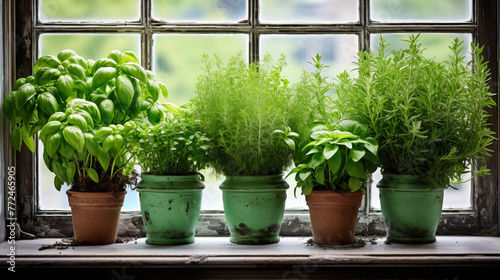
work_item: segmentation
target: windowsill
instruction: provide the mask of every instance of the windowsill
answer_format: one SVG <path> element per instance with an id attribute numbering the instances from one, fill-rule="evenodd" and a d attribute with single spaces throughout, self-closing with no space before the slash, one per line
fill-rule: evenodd
<path id="1" fill-rule="evenodd" d="M 446 236 L 438 236 L 437 242 L 430 244 L 413 245 L 397 244 L 385 244 L 385 238 L 363 238 L 357 246 L 334 246 L 328 247 L 309 244 L 310 237 L 283 237 L 279 243 L 264 245 L 241 245 L 230 243 L 228 237 L 197 237 L 194 244 L 171 246 L 147 245 L 144 238 L 126 242 L 97 246 L 76 246 L 70 245 L 58 247 L 50 246 L 61 242 L 61 239 L 41 238 L 30 240 L 15 240 L 15 271 L 38 269 L 42 271 L 54 269 L 54 272 L 61 269 L 86 268 L 83 273 L 98 269 L 122 268 L 132 273 L 140 273 L 141 269 L 149 269 L 149 274 L 158 269 L 186 269 L 191 273 L 205 269 L 213 271 L 227 268 L 248 270 L 258 268 L 249 273 L 274 273 L 282 278 L 284 273 L 305 273 L 311 276 L 327 269 L 351 269 L 350 276 L 360 272 L 364 269 L 381 269 L 386 272 L 389 267 L 397 267 L 401 273 L 416 273 L 408 270 L 422 268 L 432 266 L 434 273 L 440 271 L 450 273 L 450 269 L 462 276 L 469 270 L 479 267 L 492 270 L 500 268 L 500 237 Z M 9 252 L 11 244 L 6 241 L 0 243 L 0 268 L 5 272 L 9 266 Z"/>

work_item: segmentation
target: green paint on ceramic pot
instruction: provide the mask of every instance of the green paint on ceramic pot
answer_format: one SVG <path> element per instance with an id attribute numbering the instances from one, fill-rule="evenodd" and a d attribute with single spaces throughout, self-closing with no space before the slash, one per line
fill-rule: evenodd
<path id="1" fill-rule="evenodd" d="M 387 237 L 385 242 L 404 243 L 431 243 L 436 241 L 436 233 L 441 214 L 443 201 L 444 188 L 432 188 L 428 179 L 410 175 L 401 175 L 383 174 L 383 177 L 377 185 L 379 189 L 382 214 L 383 214 Z"/>
<path id="2" fill-rule="evenodd" d="M 279 234 L 284 213 L 286 197 L 286 190 L 290 187 L 281 174 L 279 175 L 257 176 L 227 176 L 225 181 L 219 186 L 223 193 L 223 200 L 225 215 L 230 233 L 230 241 L 239 244 L 266 244 L 279 242 Z"/>
<path id="3" fill-rule="evenodd" d="M 204 184 L 199 180 L 197 175 L 175 176 L 163 176 L 147 174 L 142 174 L 140 183 L 137 186 L 140 196 L 141 213 L 146 233 L 146 243 L 151 244 L 186 244 L 194 242 L 194 237 L 200 215 L 202 192 L 204 188 Z"/>

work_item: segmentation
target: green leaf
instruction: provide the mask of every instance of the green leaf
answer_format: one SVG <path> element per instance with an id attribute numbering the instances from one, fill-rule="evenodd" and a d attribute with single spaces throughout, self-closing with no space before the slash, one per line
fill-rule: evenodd
<path id="1" fill-rule="evenodd" d="M 89 153 L 93 155 L 94 156 L 96 156 L 98 152 L 98 146 L 95 140 L 94 139 L 94 135 L 90 133 L 84 133 L 85 143 L 85 147 Z"/>
<path id="2" fill-rule="evenodd" d="M 66 168 L 66 175 L 68 180 L 72 182 L 76 173 L 77 166 L 75 162 L 70 162 Z"/>
<path id="3" fill-rule="evenodd" d="M 119 75 L 116 79 L 116 88 L 115 88 L 117 100 L 118 100 L 120 105 L 125 112 L 129 107 L 133 100 L 134 96 L 134 88 L 132 84 L 132 83 L 127 76 L 123 75 Z"/>
<path id="4" fill-rule="evenodd" d="M 372 154 L 377 155 L 378 149 L 378 143 L 376 139 L 371 137 L 367 137 L 366 139 L 367 143 L 365 143 L 365 148 L 372 153 Z"/>
<path id="5" fill-rule="evenodd" d="M 349 187 L 349 188 L 351 191 L 352 192 L 358 191 L 360 189 L 361 185 L 361 181 L 359 177 L 354 177 L 350 176 L 348 181 Z"/>
<path id="6" fill-rule="evenodd" d="M 98 148 L 97 158 L 102 167 L 105 171 L 108 169 L 110 162 L 110 156 L 106 151 L 105 153 L 99 145 Z"/>
<path id="7" fill-rule="evenodd" d="M 33 154 L 35 151 L 34 139 L 33 138 L 30 134 L 29 128 L 25 125 L 23 125 L 22 132 L 22 138 L 25 144 L 29 149 Z"/>
<path id="8" fill-rule="evenodd" d="M 324 157 L 323 153 L 315 153 L 312 157 L 311 161 L 308 164 L 309 167 L 314 169 L 315 168 L 320 165 L 325 161 L 325 157 Z"/>
<path id="9" fill-rule="evenodd" d="M 60 51 L 57 55 L 57 59 L 61 62 L 66 60 L 70 57 L 77 54 L 72 50 L 67 49 L 69 50 L 64 50 Z"/>
<path id="10" fill-rule="evenodd" d="M 352 147 L 354 148 L 350 150 L 349 153 L 350 158 L 355 162 L 357 162 L 362 159 L 366 152 L 366 150 L 360 145 L 356 145 L 358 146 Z"/>
<path id="11" fill-rule="evenodd" d="M 15 104 L 17 109 L 21 109 L 29 100 L 35 96 L 36 92 L 35 87 L 31 84 L 27 83 L 23 85 L 16 91 L 15 98 Z"/>
<path id="12" fill-rule="evenodd" d="M 308 195 L 312 192 L 313 188 L 313 185 L 310 183 L 306 183 L 308 184 L 303 185 L 302 190 L 302 194 L 304 195 Z"/>
<path id="13" fill-rule="evenodd" d="M 19 127 L 14 127 L 10 136 L 10 140 L 12 145 L 17 151 L 21 151 L 22 143 L 22 139 L 21 130 Z"/>
<path id="14" fill-rule="evenodd" d="M 303 171 L 297 174 L 299 175 L 299 176 L 302 181 L 304 181 L 310 176 L 312 172 L 310 171 Z"/>
<path id="15" fill-rule="evenodd" d="M 61 72 L 57 69 L 54 69 L 50 68 L 52 69 L 47 69 L 43 72 L 42 76 L 38 79 L 38 84 L 40 85 L 44 85 L 55 82 L 61 76 Z"/>
<path id="16" fill-rule="evenodd" d="M 80 128 L 82 132 L 87 131 L 88 127 L 86 120 L 82 115 L 78 114 L 71 114 L 68 118 L 67 120 L 68 124 L 76 126 Z"/>
<path id="17" fill-rule="evenodd" d="M 81 80 L 85 80 L 86 78 L 86 71 L 81 65 L 74 63 L 70 64 L 69 64 L 67 68 L 68 68 L 68 72 L 75 76 Z"/>
<path id="18" fill-rule="evenodd" d="M 62 136 L 61 133 L 57 133 L 50 136 L 44 141 L 42 141 L 44 145 L 44 149 L 50 157 L 54 157 L 60 146 L 62 140 Z"/>
<path id="19" fill-rule="evenodd" d="M 92 79 L 92 86 L 93 88 L 97 88 L 103 85 L 104 85 L 113 79 L 116 75 L 116 68 L 112 67 L 100 67 L 95 73 Z"/>
<path id="20" fill-rule="evenodd" d="M 158 106 L 161 106 L 156 104 L 147 110 L 147 115 L 150 122 L 154 124 L 158 123 L 164 119 L 164 114 L 161 108 Z"/>
<path id="21" fill-rule="evenodd" d="M 340 152 L 336 152 L 329 160 L 328 158 L 327 164 L 331 174 L 337 174 L 342 164 L 342 156 Z"/>
<path id="22" fill-rule="evenodd" d="M 108 127 L 101 127 L 95 132 L 94 137 L 98 142 L 101 142 L 108 137 L 108 136 L 113 134 L 113 132 L 112 128 Z"/>
<path id="23" fill-rule="evenodd" d="M 72 96 L 73 90 L 75 84 L 74 81 L 70 75 L 65 74 L 60 76 L 59 77 L 56 86 L 59 92 L 61 97 L 64 101 L 68 101 L 68 97 L 69 98 Z"/>
<path id="24" fill-rule="evenodd" d="M 164 83 L 160 82 L 157 82 L 158 85 L 164 98 L 167 99 L 168 99 L 168 91 L 167 87 Z"/>
<path id="25" fill-rule="evenodd" d="M 84 170 L 86 170 L 90 178 L 96 183 L 100 182 L 99 181 L 99 179 L 97 171 L 91 168 L 87 168 Z"/>
<path id="26" fill-rule="evenodd" d="M 114 50 L 109 53 L 108 58 L 112 59 L 113 60 L 117 63 L 121 63 L 122 58 L 122 54 L 121 52 L 117 50 Z"/>
<path id="27" fill-rule="evenodd" d="M 363 163 L 358 161 L 359 162 L 354 162 L 353 160 L 349 159 L 348 159 L 346 163 L 345 169 L 350 176 L 357 177 L 363 177 L 365 174 Z"/>
<path id="28" fill-rule="evenodd" d="M 285 141 L 288 146 L 291 150 L 295 151 L 295 141 L 294 143 L 293 139 L 287 138 L 285 138 Z"/>
<path id="29" fill-rule="evenodd" d="M 41 129 L 40 133 L 39 138 L 43 141 L 45 137 L 47 137 L 51 136 L 61 129 L 62 124 L 60 121 L 54 120 L 55 121 L 50 121 Z"/>
<path id="30" fill-rule="evenodd" d="M 326 145 L 323 151 L 324 156 L 327 160 L 331 158 L 337 152 L 339 148 L 337 145 Z"/>
<path id="31" fill-rule="evenodd" d="M 112 121 L 114 117 L 115 107 L 113 101 L 109 99 L 105 99 L 98 105 L 101 116 L 101 120 L 105 125 L 109 125 Z"/>
<path id="32" fill-rule="evenodd" d="M 36 74 L 40 68 L 45 67 L 54 68 L 60 65 L 60 61 L 59 60 L 56 56 L 52 55 L 46 55 L 41 57 L 35 62 L 35 63 L 33 67 L 33 73 L 35 73 Z"/>
<path id="33" fill-rule="evenodd" d="M 113 149 L 114 143 L 114 137 L 113 135 L 109 135 L 103 142 L 102 147 L 103 152 L 107 153 L 112 147 Z"/>
<path id="34" fill-rule="evenodd" d="M 62 179 L 57 176 L 55 176 L 54 179 L 54 185 L 57 191 L 60 191 L 64 182 Z"/>
<path id="35" fill-rule="evenodd" d="M 123 63 L 131 62 L 139 64 L 140 63 L 138 58 L 134 52 L 130 51 L 124 51 L 122 54 L 122 56 L 120 62 Z"/>
<path id="36" fill-rule="evenodd" d="M 153 79 L 148 79 L 147 82 L 147 90 L 150 94 L 153 99 L 153 102 L 155 102 L 158 100 L 161 90 L 156 81 L 152 80 Z"/>
<path id="37" fill-rule="evenodd" d="M 97 60 L 96 60 L 92 67 L 92 73 L 96 73 L 98 69 L 102 68 L 103 67 L 110 67 L 114 68 L 118 65 L 117 62 L 109 58 L 102 58 Z"/>
<path id="38" fill-rule="evenodd" d="M 179 106 L 173 103 L 166 102 L 161 105 L 169 112 L 171 112 L 175 114 L 180 114 L 182 110 Z"/>
<path id="39" fill-rule="evenodd" d="M 10 92 L 6 97 L 2 106 L 3 107 L 3 111 L 6 118 L 11 121 L 14 122 L 17 115 L 16 113 L 15 96 L 15 94 L 18 92 Z"/>
<path id="40" fill-rule="evenodd" d="M 123 72 L 123 73 L 134 77 L 141 81 L 145 84 L 147 84 L 147 78 L 146 73 L 143 67 L 137 63 L 133 62 L 127 62 L 120 66 Z"/>
<path id="41" fill-rule="evenodd" d="M 76 151 L 66 140 L 62 139 L 58 150 L 59 154 L 68 159 L 74 159 L 76 156 Z"/>
<path id="42" fill-rule="evenodd" d="M 325 166 L 318 166 L 315 171 L 315 177 L 318 184 L 324 185 L 325 178 L 324 167 Z"/>
<path id="43" fill-rule="evenodd" d="M 85 141 L 82 130 L 79 127 L 75 126 L 67 126 L 63 131 L 63 135 L 65 140 L 79 153 L 83 152 L 84 147 L 85 145 Z"/>
<path id="44" fill-rule="evenodd" d="M 39 109 L 44 112 L 48 115 L 50 116 L 59 110 L 59 105 L 55 97 L 49 93 L 47 92 L 42 92 L 37 98 L 37 104 Z"/>

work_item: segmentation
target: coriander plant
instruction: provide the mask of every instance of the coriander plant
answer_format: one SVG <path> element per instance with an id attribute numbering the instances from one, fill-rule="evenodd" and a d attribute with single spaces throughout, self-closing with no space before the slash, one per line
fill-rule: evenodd
<path id="1" fill-rule="evenodd" d="M 462 176 L 471 165 L 474 169 L 473 176 L 488 174 L 488 169 L 484 166 L 478 167 L 478 163 L 491 153 L 489 146 L 493 139 L 493 132 L 489 129 L 487 107 L 493 106 L 494 102 L 488 86 L 489 70 L 481 54 L 482 48 L 472 44 L 472 60 L 468 62 L 462 54 L 464 44 L 456 38 L 449 47 L 451 54 L 446 62 L 437 62 L 425 56 L 418 35 L 412 35 L 406 40 L 408 47 L 402 50 L 387 52 L 388 45 L 382 37 L 377 49 L 372 53 L 360 52 L 357 63 L 359 77 L 351 78 L 347 72 L 340 74 L 336 86 L 338 98 L 334 101 L 341 117 L 352 119 L 364 124 L 380 145 L 379 150 L 380 165 L 383 173 L 429 176 L 436 186 L 448 186 L 452 183 L 460 183 Z"/>

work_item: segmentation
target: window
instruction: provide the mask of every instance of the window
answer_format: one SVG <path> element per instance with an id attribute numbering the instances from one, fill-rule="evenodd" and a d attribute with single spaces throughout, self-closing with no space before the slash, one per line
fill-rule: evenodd
<path id="1" fill-rule="evenodd" d="M 406 1 L 364 0 L 355 1 L 265 0 L 218 0 L 196 1 L 139 0 L 113 1 L 42 0 L 32 1 L 22 0 L 12 4 L 15 12 L 15 27 L 10 34 L 16 34 L 16 75 L 24 76 L 30 73 L 32 64 L 40 55 L 56 53 L 69 47 L 86 58 L 100 58 L 114 49 L 134 51 L 140 58 L 144 67 L 153 70 L 158 79 L 166 83 L 169 88 L 171 102 L 182 104 L 191 98 L 199 70 L 198 63 L 203 53 L 218 53 L 223 59 L 241 49 L 251 63 L 267 52 L 276 57 L 283 52 L 287 57 L 288 67 L 285 73 L 293 83 L 303 69 L 310 69 L 308 63 L 316 53 L 320 53 L 329 67 L 327 74 L 333 77 L 344 70 L 353 70 L 356 52 L 375 47 L 379 36 L 383 35 L 396 48 L 401 47 L 400 40 L 410 33 L 421 33 L 427 53 L 439 59 L 445 59 L 448 44 L 453 37 L 458 37 L 467 43 L 476 42 L 486 46 L 483 54 L 490 63 L 492 75 L 491 91 L 496 93 L 498 80 L 497 47 L 498 30 L 496 5 L 477 0 L 443 1 L 417 0 Z M 39 159 L 43 148 L 40 142 L 34 155 L 26 149 L 14 155 L 18 173 L 18 194 L 21 228 L 42 237 L 48 235 L 52 229 L 63 235 L 69 230 L 70 218 L 64 190 L 57 192 L 52 185 L 51 175 Z M 498 147 L 493 146 L 494 154 L 488 161 L 492 176 L 476 179 L 456 190 L 448 189 L 445 195 L 445 208 L 438 234 L 498 234 Z M 225 235 L 221 193 L 218 188 L 220 181 L 207 177 L 198 235 Z M 306 235 L 310 232 L 305 199 L 299 195 L 295 198 L 293 194 L 294 181 L 290 176 L 286 213 L 282 230 L 282 235 Z M 360 212 L 359 233 L 384 235 L 377 190 L 374 186 L 381 174 L 375 174 L 372 185 L 366 196 Z M 128 190 L 123 217 L 130 226 L 121 234 L 136 235 L 140 233 L 141 225 L 137 192 Z M 492 118 L 494 130 L 498 132 L 498 121 Z M 495 117 L 499 108 L 492 108 L 491 113 Z"/>

